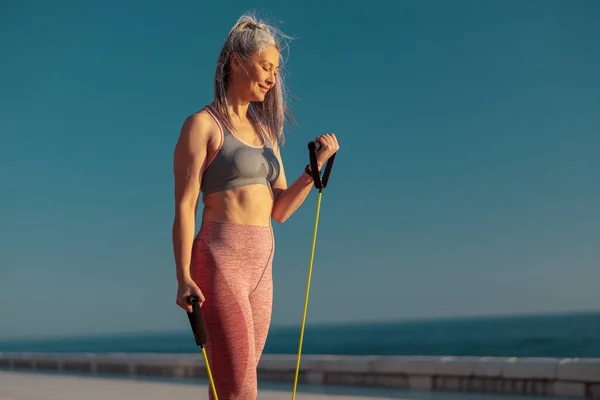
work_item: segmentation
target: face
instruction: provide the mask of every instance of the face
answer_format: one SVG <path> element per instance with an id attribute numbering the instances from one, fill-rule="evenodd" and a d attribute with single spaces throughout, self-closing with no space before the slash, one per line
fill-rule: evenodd
<path id="1" fill-rule="evenodd" d="M 245 100 L 250 101 L 264 101 L 266 94 L 276 83 L 279 70 L 279 52 L 274 46 L 270 46 L 263 51 L 246 60 L 241 61 L 237 57 L 232 60 L 232 71 L 235 75 L 236 86 L 238 91 Z"/>

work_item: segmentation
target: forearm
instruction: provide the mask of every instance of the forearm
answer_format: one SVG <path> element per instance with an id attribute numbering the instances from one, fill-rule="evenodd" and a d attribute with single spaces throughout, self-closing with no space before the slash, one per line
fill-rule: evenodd
<path id="1" fill-rule="evenodd" d="M 277 222 L 283 222 L 289 218 L 302 204 L 310 192 L 313 186 L 313 178 L 306 173 L 302 173 L 292 184 L 280 193 L 278 195 L 274 203 L 272 215 Z"/>
<path id="2" fill-rule="evenodd" d="M 174 220 L 172 232 L 174 256 L 175 260 L 177 281 L 181 282 L 190 278 L 190 274 L 191 254 L 194 237 L 195 225 L 195 211 L 187 207 L 183 207 L 177 211 Z"/>

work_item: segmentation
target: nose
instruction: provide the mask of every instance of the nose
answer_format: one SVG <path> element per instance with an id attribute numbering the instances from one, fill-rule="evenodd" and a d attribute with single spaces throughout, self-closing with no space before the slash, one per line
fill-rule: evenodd
<path id="1" fill-rule="evenodd" d="M 271 72 L 268 76 L 266 80 L 266 82 L 269 86 L 273 86 L 275 79 L 274 72 Z"/>

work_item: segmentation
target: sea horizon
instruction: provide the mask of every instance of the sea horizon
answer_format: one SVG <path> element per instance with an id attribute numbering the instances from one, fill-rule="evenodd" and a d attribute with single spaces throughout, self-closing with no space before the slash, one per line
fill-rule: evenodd
<path id="1" fill-rule="evenodd" d="M 600 308 L 596 310 L 571 310 L 513 313 L 470 314 L 464 315 L 410 317 L 391 319 L 355 320 L 326 322 L 322 321 L 311 322 L 307 321 L 305 327 L 322 328 L 351 327 L 356 326 L 402 324 L 436 322 L 443 322 L 479 320 L 483 321 L 491 319 L 505 320 L 510 319 L 535 318 L 570 316 L 600 316 Z M 137 335 L 175 334 L 188 333 L 188 327 L 181 329 L 142 329 L 115 331 L 52 334 L 40 336 L 25 336 L 0 338 L 0 345 L 8 342 L 71 339 L 97 337 L 105 337 Z M 271 323 L 270 329 L 300 329 L 301 323 Z"/>
<path id="2" fill-rule="evenodd" d="M 417 355 L 472 356 L 590 358 L 600 357 L 600 311 L 586 310 L 568 312 L 513 314 L 400 319 L 392 320 L 306 323 L 303 345 L 303 354 L 361 355 Z M 172 330 L 155 330 L 85 334 L 76 334 L 48 337 L 13 338 L 0 340 L 0 352 L 87 353 L 129 352 L 134 353 L 197 353 L 191 330 L 187 329 Z M 297 352 L 301 324 L 273 324 L 270 330 L 264 354 L 293 354 Z"/>

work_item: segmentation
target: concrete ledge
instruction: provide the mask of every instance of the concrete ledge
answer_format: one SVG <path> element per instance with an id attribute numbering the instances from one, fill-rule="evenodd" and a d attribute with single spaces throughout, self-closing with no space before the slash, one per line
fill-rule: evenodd
<path id="1" fill-rule="evenodd" d="M 410 356 L 364 356 L 312 355 L 304 354 L 301 358 L 299 382 L 320 385 L 342 385 L 451 391 L 482 392 L 512 395 L 538 395 L 587 398 L 600 398 L 600 359 L 510 358 L 490 357 Z M 79 353 L 75 354 L 53 353 L 0 353 L 0 369 L 13 370 L 55 371 L 83 373 L 186 378 L 206 377 L 206 371 L 203 358 L 200 352 L 191 354 L 118 353 Z M 296 369 L 296 355 L 274 355 L 266 354 L 262 358 L 258 367 L 259 379 L 267 381 L 293 381 Z"/>
<path id="2" fill-rule="evenodd" d="M 559 380 L 570 381 L 574 381 L 583 380 L 591 382 L 600 383 L 600 358 L 594 359 L 568 359 L 562 360 L 558 363 L 557 372 L 557 377 Z"/>
<path id="3" fill-rule="evenodd" d="M 502 376 L 506 378 L 527 379 L 552 380 L 556 379 L 559 360 L 550 358 L 510 358 L 505 361 Z"/>

